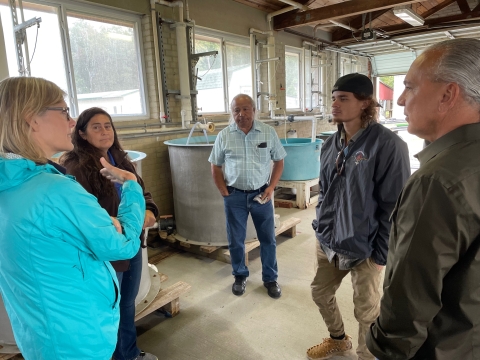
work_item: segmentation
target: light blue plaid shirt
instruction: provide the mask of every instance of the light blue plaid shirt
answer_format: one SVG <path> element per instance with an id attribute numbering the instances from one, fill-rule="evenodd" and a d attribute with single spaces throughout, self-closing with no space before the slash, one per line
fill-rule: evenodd
<path id="1" fill-rule="evenodd" d="M 286 152 L 278 137 L 273 127 L 256 120 L 254 120 L 254 124 L 248 134 L 239 129 L 235 122 L 219 132 L 208 161 L 217 166 L 221 166 L 225 163 L 224 173 L 226 185 L 230 186 L 243 190 L 254 190 L 258 189 L 267 183 L 270 179 L 271 167 L 271 160 L 276 161 L 282 160 L 286 156 Z"/>

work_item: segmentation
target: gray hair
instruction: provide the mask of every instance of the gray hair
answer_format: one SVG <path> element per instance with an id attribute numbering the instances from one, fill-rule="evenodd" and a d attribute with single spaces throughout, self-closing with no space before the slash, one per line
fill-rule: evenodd
<path id="1" fill-rule="evenodd" d="M 469 38 L 446 40 L 433 45 L 427 48 L 424 53 L 428 55 L 433 52 L 442 52 L 435 65 L 431 70 L 430 73 L 431 80 L 435 82 L 450 82 L 458 84 L 466 101 L 473 105 L 480 105 L 480 40 Z"/>
<path id="2" fill-rule="evenodd" d="M 245 97 L 249 99 L 250 99 L 252 107 L 255 113 L 254 118 L 257 119 L 256 105 L 255 102 L 252 97 L 246 94 L 244 94 L 240 93 L 235 96 L 230 103 L 230 111 L 229 124 L 235 123 L 234 122 L 234 120 L 232 111 L 233 103 L 237 98 L 241 97 Z"/>

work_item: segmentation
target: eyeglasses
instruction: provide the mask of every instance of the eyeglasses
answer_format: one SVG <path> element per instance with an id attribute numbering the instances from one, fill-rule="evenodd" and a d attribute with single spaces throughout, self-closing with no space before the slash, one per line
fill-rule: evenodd
<path id="1" fill-rule="evenodd" d="M 346 157 L 345 159 L 344 149 L 340 150 L 336 158 L 336 162 L 335 160 L 337 172 L 337 173 L 339 177 L 342 173 L 345 167 Z"/>
<path id="2" fill-rule="evenodd" d="M 70 121 L 71 118 L 69 114 L 69 107 L 46 107 L 45 110 L 61 111 L 62 113 L 66 115 L 67 121 Z"/>

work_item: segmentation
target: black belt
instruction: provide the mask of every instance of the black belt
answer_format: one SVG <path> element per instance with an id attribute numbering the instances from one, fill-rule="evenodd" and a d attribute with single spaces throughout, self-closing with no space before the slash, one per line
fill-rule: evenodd
<path id="1" fill-rule="evenodd" d="M 255 190 L 244 190 L 233 187 L 227 186 L 227 188 L 229 187 L 234 189 L 236 191 L 246 193 L 251 193 L 260 192 L 264 190 L 268 187 L 268 184 L 266 184 L 261 187 Z"/>

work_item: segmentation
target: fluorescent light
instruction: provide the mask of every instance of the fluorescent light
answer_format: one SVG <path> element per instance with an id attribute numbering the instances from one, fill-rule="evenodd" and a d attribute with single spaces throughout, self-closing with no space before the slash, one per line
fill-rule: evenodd
<path id="1" fill-rule="evenodd" d="M 424 19 L 408 8 L 394 8 L 393 11 L 394 15 L 413 26 L 420 26 L 424 24 Z"/>

